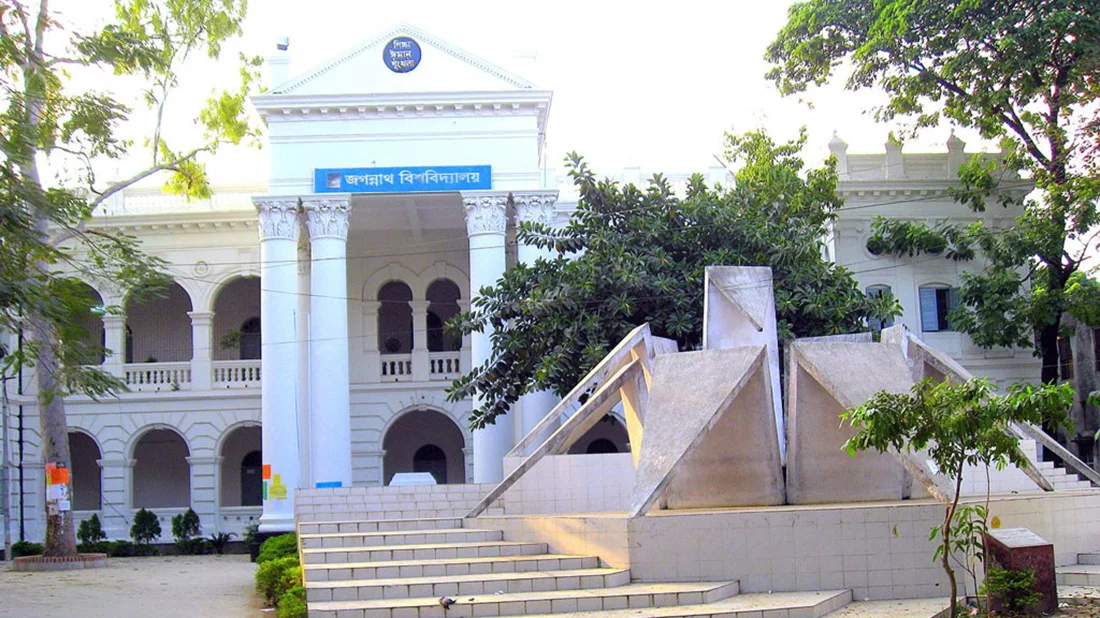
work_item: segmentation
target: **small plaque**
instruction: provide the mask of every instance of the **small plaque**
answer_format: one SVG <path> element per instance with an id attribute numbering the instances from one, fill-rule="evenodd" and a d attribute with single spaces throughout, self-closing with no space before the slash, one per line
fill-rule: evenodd
<path id="1" fill-rule="evenodd" d="M 1034 589 L 1041 594 L 1040 604 L 1028 613 L 1049 613 L 1057 610 L 1057 589 L 1054 564 L 1054 549 L 1052 544 L 1026 528 L 990 529 L 985 535 L 988 565 L 1007 570 L 1033 570 L 1035 579 Z M 989 609 L 997 611 L 1002 610 L 1001 599 L 993 598 Z"/>
<path id="2" fill-rule="evenodd" d="M 396 73 L 409 73 L 419 65 L 421 58 L 421 48 L 415 40 L 409 37 L 397 37 L 390 41 L 383 50 L 383 61 L 390 70 Z"/>

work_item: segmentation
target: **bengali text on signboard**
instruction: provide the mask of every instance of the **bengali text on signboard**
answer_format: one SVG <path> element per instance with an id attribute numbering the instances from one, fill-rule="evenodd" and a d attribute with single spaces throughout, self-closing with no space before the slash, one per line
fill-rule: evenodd
<path id="1" fill-rule="evenodd" d="M 488 190 L 492 188 L 491 165 L 473 166 L 397 167 L 353 168 L 328 168 L 315 170 L 315 193 L 391 193 L 467 191 L 472 190 Z"/>

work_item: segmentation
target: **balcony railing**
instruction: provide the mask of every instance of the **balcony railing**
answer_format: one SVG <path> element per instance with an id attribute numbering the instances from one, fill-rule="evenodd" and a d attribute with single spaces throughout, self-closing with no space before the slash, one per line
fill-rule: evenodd
<path id="1" fill-rule="evenodd" d="M 215 388 L 246 388 L 259 386 L 261 378 L 261 360 L 218 361 L 213 361 L 213 381 Z"/>
<path id="2" fill-rule="evenodd" d="M 384 381 L 407 380 L 411 380 L 413 376 L 412 365 L 412 354 L 381 355 L 381 368 L 380 375 Z"/>
<path id="3" fill-rule="evenodd" d="M 123 366 L 123 379 L 132 391 L 155 391 L 178 390 L 189 388 L 191 381 L 191 362 L 182 362 L 145 363 L 127 364 Z"/>
<path id="4" fill-rule="evenodd" d="M 461 373 L 460 364 L 461 351 L 453 351 L 451 352 L 433 352 L 429 353 L 430 380 L 449 380 L 455 378 Z"/>

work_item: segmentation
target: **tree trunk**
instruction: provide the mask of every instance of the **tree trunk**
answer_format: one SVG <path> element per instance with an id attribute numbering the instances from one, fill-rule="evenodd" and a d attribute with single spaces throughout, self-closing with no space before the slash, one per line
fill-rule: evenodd
<path id="1" fill-rule="evenodd" d="M 1060 316 L 1053 323 L 1045 325 L 1039 330 L 1039 350 L 1042 361 L 1041 382 L 1045 384 L 1056 384 L 1059 380 L 1060 360 L 1059 356 L 1058 341 L 1061 322 Z"/>
<path id="2" fill-rule="evenodd" d="M 57 391 L 56 377 L 58 369 L 54 347 L 56 333 L 50 321 L 29 315 L 30 330 L 38 343 L 36 375 L 38 409 L 41 435 L 40 453 L 44 463 L 62 463 L 71 470 L 70 452 L 64 403 Z M 66 510 L 54 510 L 47 506 L 47 524 L 44 549 L 44 555 L 50 557 L 77 556 L 76 542 L 71 508 Z"/>

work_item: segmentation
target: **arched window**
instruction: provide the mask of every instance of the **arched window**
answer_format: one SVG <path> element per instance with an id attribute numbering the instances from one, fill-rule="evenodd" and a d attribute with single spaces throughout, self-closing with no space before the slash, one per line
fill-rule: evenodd
<path id="1" fill-rule="evenodd" d="M 413 459 L 413 472 L 427 472 L 432 474 L 438 484 L 447 484 L 447 467 L 446 456 L 442 449 L 433 444 L 428 444 L 419 448 L 415 453 Z"/>
<path id="2" fill-rule="evenodd" d="M 91 437 L 83 433 L 77 432 L 69 432 L 68 436 L 70 448 L 71 502 L 73 510 L 80 511 L 100 510 L 101 506 L 101 472 L 98 462 L 101 457 L 99 447 Z"/>
<path id="3" fill-rule="evenodd" d="M 937 332 L 954 330 L 948 319 L 950 310 L 957 306 L 958 302 L 957 295 L 957 289 L 944 285 L 928 285 L 919 288 L 919 296 L 921 319 L 921 330 L 925 332 Z"/>
<path id="4" fill-rule="evenodd" d="M 152 291 L 135 290 L 130 293 L 126 306 L 126 323 L 132 330 L 132 342 L 130 346 L 130 362 L 161 362 L 188 361 L 192 359 L 193 343 L 191 319 L 188 313 L 193 310 L 190 296 L 179 284 L 173 283 L 165 289 Z"/>
<path id="5" fill-rule="evenodd" d="M 141 437 L 134 449 L 133 487 L 132 504 L 133 508 L 178 507 L 186 508 L 190 503 L 190 467 L 187 460 L 190 455 L 189 448 L 180 434 L 168 429 L 152 429 Z"/>
<path id="6" fill-rule="evenodd" d="M 378 339 L 381 354 L 406 354 L 411 353 L 413 345 L 413 325 L 411 304 L 412 292 L 408 285 L 399 281 L 392 281 L 379 288 L 378 299 L 381 304 L 378 315 Z"/>
<path id="7" fill-rule="evenodd" d="M 258 506 L 262 505 L 262 430 L 258 424 L 234 427 L 223 439 L 219 452 L 221 460 L 220 469 L 220 505 L 224 507 L 235 507 Z"/>
<path id="8" fill-rule="evenodd" d="M 871 297 L 878 298 L 885 296 L 892 296 L 892 290 L 890 286 L 886 285 L 872 285 L 865 289 L 866 295 Z M 894 325 L 894 319 L 891 317 L 884 320 L 873 318 L 868 318 L 868 326 L 873 330 L 881 330 L 890 327 Z"/>
<path id="9" fill-rule="evenodd" d="M 615 444 L 611 440 L 604 438 L 599 438 L 589 443 L 586 452 L 588 454 L 599 454 L 618 453 L 619 451 Z"/>
<path id="10" fill-rule="evenodd" d="M 447 279 L 440 279 L 435 281 L 428 287 L 426 297 L 429 302 L 428 313 L 428 331 L 427 336 L 428 350 L 432 352 L 457 351 L 461 349 L 461 337 L 448 336 L 445 330 L 445 324 L 460 312 L 458 301 L 461 295 L 461 291 L 455 283 Z"/>
<path id="11" fill-rule="evenodd" d="M 261 350 L 260 317 L 251 317 L 242 324 L 240 330 L 241 334 L 240 341 L 239 354 L 241 360 L 257 360 L 261 358 Z"/>

